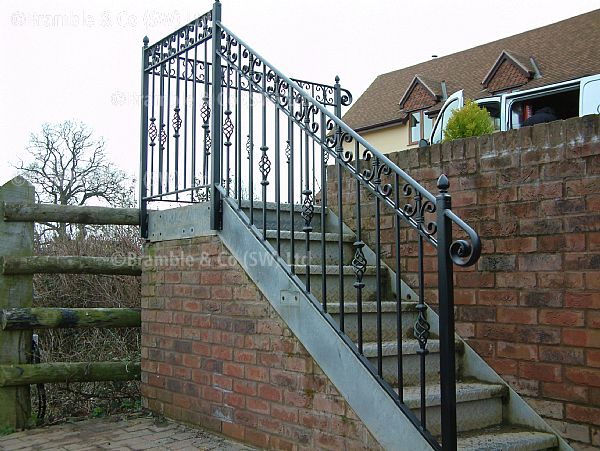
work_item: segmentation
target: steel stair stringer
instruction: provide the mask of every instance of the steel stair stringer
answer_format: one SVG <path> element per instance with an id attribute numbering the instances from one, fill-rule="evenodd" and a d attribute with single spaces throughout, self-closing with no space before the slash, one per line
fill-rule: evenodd
<path id="1" fill-rule="evenodd" d="M 223 229 L 217 233 L 227 247 L 280 316 L 335 386 L 367 428 L 384 449 L 395 450 L 401 442 L 414 451 L 434 449 L 359 359 L 360 358 L 345 341 L 342 336 L 320 311 L 316 300 L 311 299 L 300 290 L 291 276 L 251 231 L 224 198 L 223 205 Z M 263 265 L 247 265 L 244 256 L 249 252 L 262 256 L 267 255 L 272 258 L 271 264 Z"/>

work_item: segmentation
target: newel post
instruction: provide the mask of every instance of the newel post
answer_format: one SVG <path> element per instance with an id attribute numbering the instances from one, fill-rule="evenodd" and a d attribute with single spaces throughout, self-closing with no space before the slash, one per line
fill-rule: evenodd
<path id="1" fill-rule="evenodd" d="M 216 0 L 213 6 L 212 15 L 212 41 L 213 45 L 212 54 L 212 121 L 211 126 L 212 164 L 211 197 L 211 204 L 210 225 L 212 230 L 220 230 L 222 227 L 222 204 L 221 193 L 219 189 L 222 177 L 221 159 L 222 143 L 222 110 L 221 112 L 223 90 L 222 85 L 222 78 L 221 57 L 219 53 L 221 50 L 221 29 L 220 25 L 221 17 L 221 3 Z"/>
<path id="2" fill-rule="evenodd" d="M 31 256 L 33 252 L 33 222 L 5 222 L 4 217 L 4 208 L 5 202 L 17 202 L 25 204 L 34 203 L 34 187 L 26 180 L 19 176 L 0 187 L 0 258 L 6 256 Z M 20 386 L 0 387 L 0 429 L 23 429 L 29 425 L 31 414 L 30 387 L 26 386 Z M 33 275 L 4 275 L 0 265 L 0 310 L 22 307 L 31 307 L 33 295 Z M 0 365 L 6 365 L 30 363 L 32 334 L 31 330 L 25 330 L 5 331 L 0 328 Z"/>
<path id="3" fill-rule="evenodd" d="M 439 313 L 440 358 L 441 414 L 442 442 L 444 451 L 456 450 L 457 445 L 456 406 L 455 339 L 454 307 L 453 286 L 453 264 L 450 253 L 450 249 L 452 242 L 452 222 L 445 212 L 451 209 L 451 197 L 448 193 L 449 183 L 448 179 L 443 173 L 439 178 L 437 184 L 440 193 L 436 196 L 438 255 L 438 291 Z"/>
<path id="4" fill-rule="evenodd" d="M 143 40 L 142 57 L 142 66 L 141 89 L 142 93 L 141 102 L 141 109 L 140 164 L 139 187 L 139 201 L 140 229 L 142 238 L 147 238 L 148 234 L 147 229 L 148 225 L 147 208 L 147 200 L 145 200 L 147 193 L 148 174 L 147 173 L 148 149 L 148 128 L 149 76 L 146 70 L 149 63 L 149 54 L 148 49 L 149 39 L 146 35 Z"/>

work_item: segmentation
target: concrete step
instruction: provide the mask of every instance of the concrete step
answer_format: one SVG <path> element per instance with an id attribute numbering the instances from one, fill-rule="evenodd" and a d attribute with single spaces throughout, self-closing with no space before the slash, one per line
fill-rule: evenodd
<path id="1" fill-rule="evenodd" d="M 420 357 L 417 353 L 419 345 L 416 339 L 407 339 L 405 338 L 402 343 L 403 382 L 405 386 L 418 385 L 420 382 Z M 384 379 L 393 386 L 398 386 L 398 376 L 397 365 L 398 347 L 396 341 L 382 343 L 382 366 Z M 429 352 L 426 356 L 425 373 L 426 382 L 439 383 L 440 362 L 439 354 L 440 348 L 439 340 L 435 339 L 429 339 L 427 345 Z M 367 343 L 363 345 L 363 355 L 377 368 L 377 343 Z M 457 374 L 460 374 L 460 360 L 463 350 L 462 342 L 456 341 L 456 354 L 455 358 Z"/>
<path id="2" fill-rule="evenodd" d="M 327 299 L 336 301 L 340 299 L 339 275 L 340 273 L 338 265 L 327 265 L 325 268 Z M 342 267 L 344 300 L 350 302 L 357 302 L 357 290 L 353 285 L 356 280 L 356 275 L 351 265 Z M 362 291 L 362 299 L 365 303 L 376 299 L 376 266 L 367 266 L 362 280 L 365 285 Z M 310 280 L 311 292 L 322 302 L 322 265 L 310 265 Z M 390 283 L 388 273 L 389 272 L 382 268 L 381 273 L 381 293 L 382 298 L 388 297 L 390 292 Z M 304 283 L 306 280 L 306 265 L 293 265 L 294 271 Z"/>
<path id="3" fill-rule="evenodd" d="M 302 231 L 306 221 L 301 217 L 302 205 L 293 205 L 280 203 L 280 230 L 290 231 L 292 222 L 291 213 L 292 206 L 294 212 L 293 219 L 294 231 Z M 272 202 L 266 202 L 267 230 L 277 230 L 277 213 L 276 204 Z M 252 205 L 254 214 L 254 220 L 253 224 L 259 229 L 263 229 L 263 202 L 258 201 L 254 201 Z M 311 224 L 314 232 L 321 232 L 321 206 L 314 206 L 314 212 Z M 242 211 L 250 218 L 250 201 L 242 201 Z"/>
<path id="4" fill-rule="evenodd" d="M 478 382 L 456 382 L 457 413 L 457 427 L 459 432 L 470 431 L 500 425 L 503 419 L 503 399 L 507 394 L 507 387 L 503 385 Z M 427 428 L 433 435 L 439 435 L 441 431 L 440 417 L 441 413 L 440 404 L 440 386 L 436 384 L 426 384 Z M 403 391 L 405 404 L 420 418 L 420 386 L 404 387 Z"/>
<path id="5" fill-rule="evenodd" d="M 362 302 L 362 315 L 363 343 L 377 340 L 377 306 L 376 302 Z M 392 341 L 396 339 L 396 326 L 397 322 L 396 313 L 397 309 L 396 302 L 385 301 L 381 303 L 382 321 L 382 341 Z M 413 332 L 418 313 L 415 307 L 418 303 L 410 301 L 401 301 L 402 323 L 402 336 L 405 337 L 413 338 Z M 348 302 L 344 304 L 344 331 L 353 341 L 357 341 L 358 335 L 357 304 L 354 302 Z M 334 303 L 328 298 L 327 312 L 339 323 L 339 314 L 340 308 L 339 303 Z"/>
<path id="6" fill-rule="evenodd" d="M 474 431 L 459 435 L 457 443 L 457 449 L 464 451 L 530 451 L 553 450 L 558 446 L 558 442 L 557 437 L 553 434 L 542 432 L 507 425 L 503 425 Z"/>
<path id="7" fill-rule="evenodd" d="M 323 260 L 322 243 L 321 238 L 324 237 L 325 247 L 325 260 L 326 264 L 336 264 L 339 260 L 339 247 L 340 235 L 336 233 L 329 233 L 311 232 L 309 235 L 309 247 L 308 260 L 310 264 L 319 265 Z M 299 265 L 306 264 L 307 260 L 306 245 L 306 232 L 294 231 L 294 263 Z M 291 237 L 292 235 L 290 231 L 280 231 L 280 254 L 287 263 L 291 263 Z M 350 263 L 354 255 L 354 247 L 355 235 L 351 234 L 343 234 L 341 239 L 343 250 L 343 259 L 345 263 Z M 274 230 L 267 230 L 267 239 L 276 250 L 277 248 L 277 232 Z"/>

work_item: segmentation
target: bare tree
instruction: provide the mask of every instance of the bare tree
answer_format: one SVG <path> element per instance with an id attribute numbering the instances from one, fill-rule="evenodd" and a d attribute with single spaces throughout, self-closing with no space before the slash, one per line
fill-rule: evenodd
<path id="1" fill-rule="evenodd" d="M 36 188 L 38 201 L 64 205 L 83 205 L 91 201 L 106 203 L 111 206 L 131 206 L 131 187 L 126 187 L 126 174 L 107 161 L 105 145 L 102 138 L 95 138 L 92 132 L 85 124 L 68 121 L 58 124 L 43 124 L 41 133 L 31 133 L 28 149 L 31 158 L 29 163 L 20 162 L 16 167 Z M 66 233 L 66 225 L 47 225 L 63 237 Z"/>

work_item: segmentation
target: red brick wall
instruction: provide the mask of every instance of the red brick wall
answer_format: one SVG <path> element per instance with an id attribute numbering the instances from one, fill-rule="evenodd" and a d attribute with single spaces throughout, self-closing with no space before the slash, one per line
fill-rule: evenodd
<path id="1" fill-rule="evenodd" d="M 349 450 L 380 449 L 377 443 L 335 388 L 216 236 L 149 244 L 143 273 L 142 326 L 142 388 L 143 402 L 146 407 L 174 419 L 208 428 L 259 447 L 290 450 L 307 449 Z"/>
<path id="2" fill-rule="evenodd" d="M 454 210 L 480 233 L 483 243 L 483 254 L 476 268 L 455 271 L 457 332 L 554 426 L 581 449 L 600 446 L 600 116 L 595 115 L 433 146 L 425 149 L 412 149 L 387 155 L 434 194 L 437 177 L 443 172 L 449 176 Z M 404 278 L 409 283 L 416 286 L 416 258 L 414 238 L 404 228 L 401 232 Z M 436 300 L 436 263 L 432 248 L 426 247 L 425 267 L 426 297 L 431 304 Z M 382 248 L 390 265 L 394 267 L 393 220 L 388 210 L 382 218 Z M 368 243 L 374 245 L 373 196 L 362 196 L 365 204 L 363 230 Z M 352 224 L 355 183 L 346 179 L 343 185 L 345 222 Z M 330 205 L 335 210 L 337 184 L 332 170 L 329 198 Z"/>

